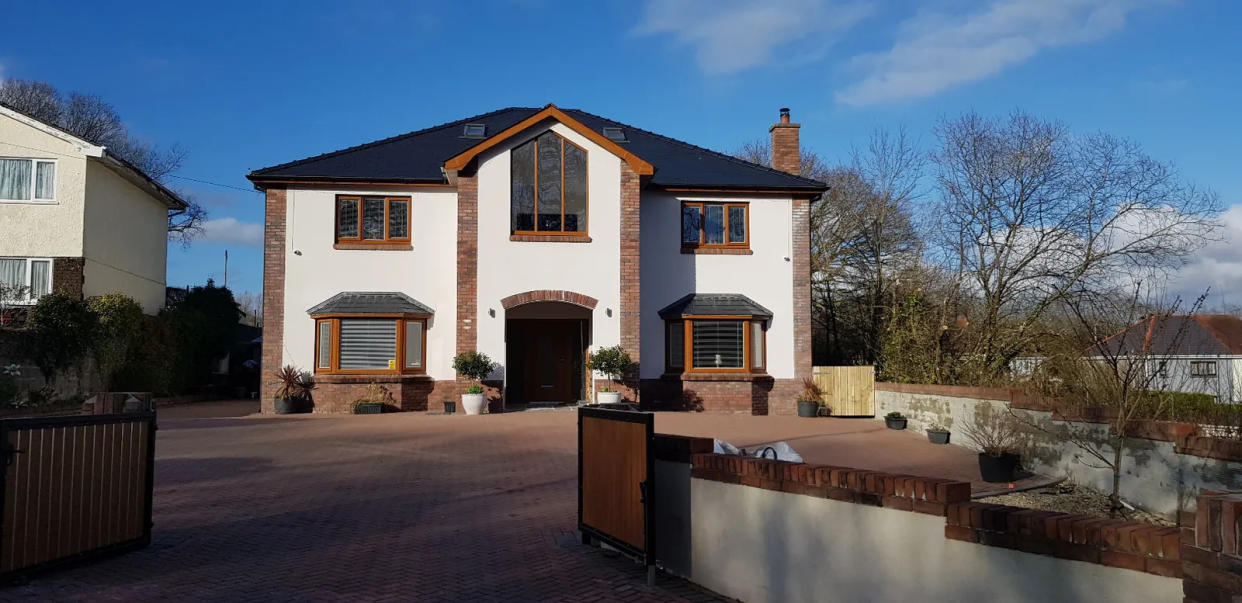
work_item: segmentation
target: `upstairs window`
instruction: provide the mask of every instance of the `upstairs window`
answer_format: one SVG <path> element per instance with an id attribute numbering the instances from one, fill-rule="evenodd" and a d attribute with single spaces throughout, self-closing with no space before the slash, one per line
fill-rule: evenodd
<path id="1" fill-rule="evenodd" d="M 683 248 L 749 248 L 749 232 L 748 204 L 739 203 L 683 202 L 681 227 Z"/>
<path id="2" fill-rule="evenodd" d="M 55 178 L 56 162 L 52 160 L 17 158 L 0 158 L 0 201 L 53 201 L 55 197 Z"/>
<path id="3" fill-rule="evenodd" d="M 513 149 L 511 153 L 511 234 L 526 234 L 585 236 L 587 231 L 588 196 L 587 191 L 587 155 L 585 150 L 549 130 L 536 138 Z"/>
<path id="4" fill-rule="evenodd" d="M 336 210 L 336 239 L 338 243 L 373 244 L 410 243 L 410 197 L 360 196 L 338 196 Z"/>

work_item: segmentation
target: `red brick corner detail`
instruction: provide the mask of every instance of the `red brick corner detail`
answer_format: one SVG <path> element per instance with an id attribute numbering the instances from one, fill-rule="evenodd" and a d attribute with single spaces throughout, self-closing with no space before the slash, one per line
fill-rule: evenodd
<path id="1" fill-rule="evenodd" d="M 635 368 L 623 379 L 629 386 L 620 388 L 623 398 L 638 401 L 639 376 L 638 371 L 641 350 L 640 275 L 640 211 L 641 183 L 640 176 L 626 163 L 622 161 L 620 181 L 620 312 L 619 322 L 620 344 L 629 353 Z"/>
<path id="2" fill-rule="evenodd" d="M 283 362 L 283 327 L 284 307 L 287 191 L 283 188 L 272 188 L 266 189 L 263 289 L 263 310 L 264 328 L 260 372 L 260 395 L 262 413 L 274 413 L 274 396 L 277 385 L 274 374 Z"/>
<path id="3" fill-rule="evenodd" d="M 800 380 L 812 375 L 811 271 L 810 262 L 810 198 L 794 198 L 792 204 L 792 222 L 793 244 L 792 254 L 793 284 L 793 316 L 795 379 Z"/>
<path id="4" fill-rule="evenodd" d="M 568 303 L 594 310 L 598 303 L 597 299 L 576 292 L 561 290 L 534 290 L 507 296 L 501 300 L 502 307 L 506 310 L 528 303 L 547 301 Z"/>

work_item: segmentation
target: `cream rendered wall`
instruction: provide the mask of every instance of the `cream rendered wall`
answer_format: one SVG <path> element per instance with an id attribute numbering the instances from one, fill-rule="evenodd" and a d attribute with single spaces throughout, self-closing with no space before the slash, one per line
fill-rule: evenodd
<path id="1" fill-rule="evenodd" d="M 83 293 L 86 297 L 120 292 L 134 298 L 149 315 L 164 307 L 165 294 L 167 243 L 167 206 L 97 161 L 87 161 L 84 242 L 85 259 Z"/>
<path id="2" fill-rule="evenodd" d="M 314 363 L 314 325 L 306 310 L 342 291 L 402 292 L 436 311 L 428 325 L 426 354 L 428 375 L 436 379 L 453 380 L 455 376 L 451 363 L 456 343 L 456 192 L 449 190 L 370 188 L 363 189 L 313 190 L 289 190 L 287 199 L 284 310 L 284 362 L 309 371 Z M 334 250 L 335 198 L 337 194 L 364 195 L 398 195 L 411 197 L 411 238 L 413 250 Z"/>
<path id="3" fill-rule="evenodd" d="M 665 327 L 657 312 L 688 293 L 739 293 L 747 296 L 773 313 L 767 332 L 767 372 L 775 378 L 794 378 L 793 304 L 791 246 L 792 200 L 788 197 L 751 198 L 678 195 L 666 193 L 644 193 L 641 203 L 641 244 L 642 378 L 656 378 L 664 371 Z M 694 255 L 680 253 L 680 209 L 682 201 L 749 201 L 749 234 L 753 255 Z"/>
<path id="4" fill-rule="evenodd" d="M 691 580 L 727 597 L 751 602 L 892 601 L 954 602 L 958 601 L 1019 602 L 1046 601 L 1141 602 L 1182 600 L 1181 579 L 946 539 L 943 517 L 692 478 L 691 483 Z"/>
<path id="5" fill-rule="evenodd" d="M 83 212 L 87 159 L 77 145 L 0 113 L 0 157 L 56 159 L 55 178 L 55 201 L 0 201 L 0 256 L 37 257 L 80 257 L 83 253 Z"/>
<path id="6" fill-rule="evenodd" d="M 505 365 L 504 311 L 499 301 L 506 296 L 532 290 L 568 290 L 595 298 L 599 301 L 592 317 L 592 349 L 619 344 L 620 294 L 620 159 L 567 127 L 555 122 L 550 128 L 588 153 L 588 228 L 592 243 L 510 242 L 510 149 L 545 131 L 537 128 L 530 135 L 515 138 L 480 156 L 478 174 L 478 313 L 476 317 L 478 350 Z M 491 377 L 497 380 L 503 376 L 503 367 Z M 489 310 L 495 310 L 495 317 L 489 316 Z"/>

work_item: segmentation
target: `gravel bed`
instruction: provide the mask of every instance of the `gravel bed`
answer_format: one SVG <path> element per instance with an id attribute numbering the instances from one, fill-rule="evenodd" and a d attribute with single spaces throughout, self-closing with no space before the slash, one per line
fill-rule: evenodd
<path id="1" fill-rule="evenodd" d="M 1062 482 L 1048 487 L 1016 493 L 981 498 L 976 501 L 981 502 L 1006 505 L 1017 507 L 1050 511 L 1081 514 L 1102 517 L 1109 517 L 1109 501 L 1106 493 L 1088 487 L 1066 482 Z M 1175 522 L 1141 510 L 1127 510 L 1123 519 L 1163 526 L 1175 526 Z"/>

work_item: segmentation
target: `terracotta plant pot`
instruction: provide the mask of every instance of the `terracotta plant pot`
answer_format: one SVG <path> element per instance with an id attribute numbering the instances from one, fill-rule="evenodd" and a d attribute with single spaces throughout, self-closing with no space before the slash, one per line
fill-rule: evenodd
<path id="1" fill-rule="evenodd" d="M 483 414 L 487 407 L 485 395 L 481 393 L 479 394 L 462 394 L 461 399 L 463 411 L 468 415 L 476 415 Z"/>

